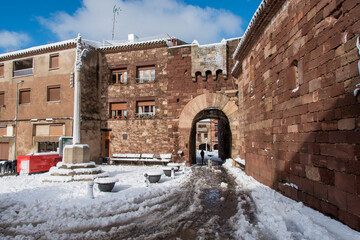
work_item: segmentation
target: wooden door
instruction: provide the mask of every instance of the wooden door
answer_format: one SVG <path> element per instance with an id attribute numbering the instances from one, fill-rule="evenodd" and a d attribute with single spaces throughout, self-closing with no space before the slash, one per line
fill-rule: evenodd
<path id="1" fill-rule="evenodd" d="M 110 157 L 111 155 L 110 147 L 111 139 L 110 141 L 111 132 L 109 131 L 104 131 L 103 134 L 103 138 L 102 157 Z"/>

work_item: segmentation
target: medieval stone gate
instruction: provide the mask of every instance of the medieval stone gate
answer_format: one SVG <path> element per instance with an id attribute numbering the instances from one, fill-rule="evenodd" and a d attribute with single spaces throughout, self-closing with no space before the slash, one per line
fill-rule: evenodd
<path id="1" fill-rule="evenodd" d="M 224 151 L 226 151 L 225 156 L 235 158 L 238 154 L 239 135 L 238 112 L 238 107 L 235 101 L 232 100 L 224 94 L 216 93 L 208 93 L 197 96 L 193 99 L 185 106 L 180 115 L 179 122 L 180 142 L 180 149 L 184 149 L 184 158 L 189 166 L 193 162 L 195 151 L 195 144 L 193 144 L 194 138 L 194 126 L 197 121 L 206 118 L 217 118 L 225 122 L 228 127 L 230 134 L 225 134 L 229 139 L 224 140 L 229 144 L 229 149 Z"/>

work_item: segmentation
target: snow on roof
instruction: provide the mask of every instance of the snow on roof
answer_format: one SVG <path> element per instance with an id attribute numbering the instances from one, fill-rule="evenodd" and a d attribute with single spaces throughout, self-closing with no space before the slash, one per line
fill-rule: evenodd
<path id="1" fill-rule="evenodd" d="M 31 55 L 39 53 L 42 53 L 46 51 L 52 51 L 65 48 L 75 48 L 77 43 L 77 39 L 75 38 L 58 42 L 33 47 L 21 50 L 6 53 L 0 54 L 0 59 L 16 58 L 21 57 L 27 55 Z M 85 39 L 82 39 L 82 42 L 93 47 L 97 49 L 98 48 L 102 46 L 103 45 L 99 42 Z"/>
<path id="2" fill-rule="evenodd" d="M 105 40 L 102 47 L 99 49 L 107 50 L 112 49 L 123 48 L 134 47 L 138 47 L 148 45 L 166 44 L 168 47 L 172 47 L 171 40 L 173 39 L 177 39 L 177 38 L 169 36 L 168 34 L 164 34 L 160 35 L 154 36 L 149 37 L 139 38 L 136 37 L 131 40 Z"/>
<path id="3" fill-rule="evenodd" d="M 260 4 L 258 8 L 252 18 L 245 32 L 234 53 L 233 56 L 234 59 L 238 58 L 243 51 L 252 39 L 257 31 L 262 27 L 266 27 L 264 26 L 270 21 L 272 16 L 278 9 L 282 5 L 285 0 L 263 0 Z"/>
<path id="4" fill-rule="evenodd" d="M 0 54 L 0 59 L 11 58 L 20 57 L 24 55 L 34 54 L 36 53 L 43 52 L 43 51 L 55 49 L 63 47 L 75 47 L 76 45 L 76 39 L 69 39 L 71 40 L 67 40 L 59 42 L 43 45 L 33 47 L 21 50 L 11 52 L 2 54 Z"/>

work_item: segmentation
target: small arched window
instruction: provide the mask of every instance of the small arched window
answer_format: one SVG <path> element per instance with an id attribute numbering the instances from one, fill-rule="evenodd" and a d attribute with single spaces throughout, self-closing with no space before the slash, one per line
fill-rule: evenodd
<path id="1" fill-rule="evenodd" d="M 198 81 L 202 80 L 202 75 L 200 71 L 199 71 L 195 73 L 195 81 Z"/>
<path id="2" fill-rule="evenodd" d="M 216 80 L 222 80 L 223 78 L 222 73 L 223 75 L 223 71 L 220 69 L 219 68 L 216 72 Z"/>

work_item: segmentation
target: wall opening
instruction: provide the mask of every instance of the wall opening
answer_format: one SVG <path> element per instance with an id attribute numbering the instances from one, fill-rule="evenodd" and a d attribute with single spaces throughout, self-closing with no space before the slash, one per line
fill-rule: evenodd
<path id="1" fill-rule="evenodd" d="M 197 163 L 197 151 L 199 153 L 204 147 L 209 153 L 209 158 L 213 156 L 214 158 L 214 151 L 217 155 L 218 159 L 225 160 L 231 157 L 232 135 L 229 121 L 226 115 L 221 110 L 212 108 L 203 110 L 197 114 L 193 120 L 192 125 L 189 142 L 189 159 L 192 165 Z M 201 139 L 203 138 L 201 134 L 207 134 L 207 140 Z M 214 140 L 214 144 L 210 144 L 212 140 Z M 216 144 L 216 149 L 214 147 Z"/>

